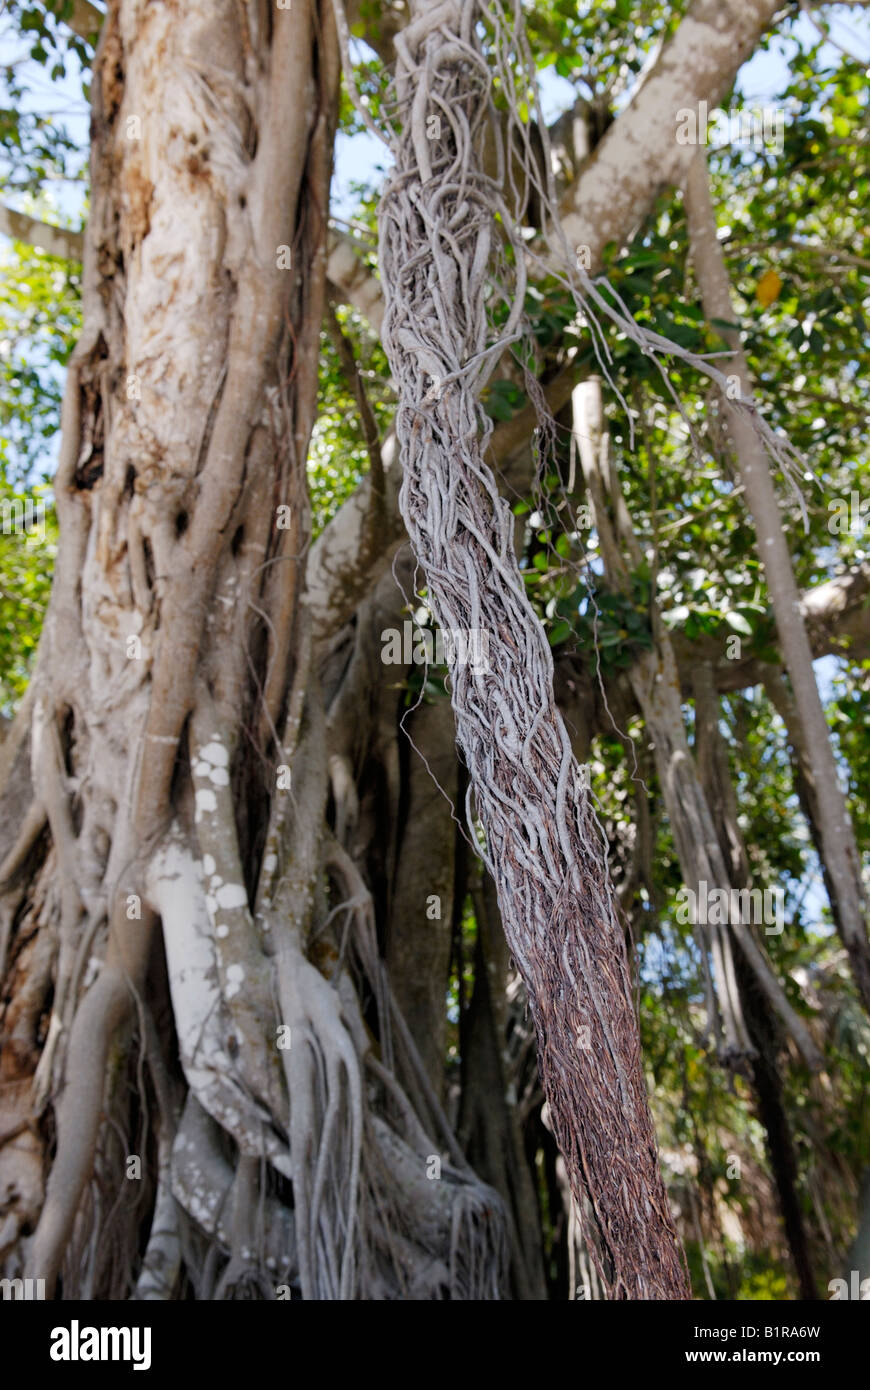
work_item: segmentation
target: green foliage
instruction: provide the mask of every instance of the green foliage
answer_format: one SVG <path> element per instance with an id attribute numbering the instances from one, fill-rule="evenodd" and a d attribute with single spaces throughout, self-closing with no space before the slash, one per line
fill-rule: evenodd
<path id="1" fill-rule="evenodd" d="M 38 469 L 45 471 L 60 423 L 62 371 L 80 329 L 80 269 L 21 243 L 14 243 L 10 250 L 0 248 L 0 476 L 21 482 Z"/>
<path id="2" fill-rule="evenodd" d="M 0 13 L 1 37 L 9 46 L 9 57 L 0 67 L 0 158 L 6 165 L 4 181 L 6 195 L 12 189 L 36 195 L 53 181 L 85 182 L 88 153 L 53 112 L 39 109 L 30 98 L 38 91 L 43 106 L 46 80 L 55 83 L 85 75 L 94 47 L 68 29 L 62 21 L 72 10 L 71 0 L 49 0 L 43 5 L 20 0 L 7 0 L 4 13 Z M 87 81 L 83 80 L 83 96 L 87 95 Z"/>
<path id="3" fill-rule="evenodd" d="M 37 487 L 24 494 L 2 481 L 0 485 L 0 639 L 0 713 L 10 716 L 26 688 L 31 675 L 44 613 L 48 599 L 57 541 L 56 518 L 47 487 Z M 38 524 L 28 531 L 13 525 L 16 518 L 23 520 L 31 511 L 35 517 L 41 516 L 36 507 L 40 502 L 44 508 L 44 524 Z"/>
<path id="4" fill-rule="evenodd" d="M 486 412 L 494 422 L 506 421 L 526 405 L 526 396 L 517 384 L 507 379 L 496 379 L 489 383 L 483 394 L 483 402 Z"/>
<path id="5" fill-rule="evenodd" d="M 578 649 L 584 656 L 590 671 L 600 669 L 604 675 L 631 666 L 640 651 L 652 649 L 653 638 L 650 620 L 650 570 L 646 567 L 633 573 L 630 578 L 630 592 L 623 594 L 597 585 L 591 593 L 582 585 L 567 599 L 558 600 L 555 611 L 563 620 L 550 633 L 551 645 L 556 646 L 567 640 L 572 632 L 576 635 Z M 580 613 L 572 620 L 571 615 Z"/>
<path id="6" fill-rule="evenodd" d="M 781 1301 L 788 1298 L 788 1288 L 786 1279 L 783 1273 L 764 1267 L 760 1258 L 756 1255 L 744 1261 L 744 1276 L 739 1289 L 735 1296 L 738 1301 Z"/>
<path id="7" fill-rule="evenodd" d="M 644 60 L 656 42 L 675 25 L 686 4 L 662 4 L 655 0 L 603 0 L 591 6 L 578 6 L 570 0 L 540 0 L 531 7 L 527 22 L 530 42 L 539 68 L 553 67 L 560 77 L 582 85 L 592 93 L 617 93 L 641 70 Z"/>
<path id="8" fill-rule="evenodd" d="M 63 369 L 80 325 L 80 271 L 29 246 L 14 242 L 11 249 L 0 251 L 0 501 L 9 520 L 5 534 L 0 530 L 0 712 L 10 714 L 27 687 L 50 589 L 57 535 L 56 520 L 47 481 L 59 430 Z M 45 525 L 28 534 L 11 529 L 13 520 L 39 504 L 45 508 Z M 13 510 L 17 499 L 20 511 Z"/>
<path id="9" fill-rule="evenodd" d="M 355 490 L 370 465 L 356 400 L 342 369 L 341 362 L 330 334 L 325 329 L 321 334 L 320 379 L 320 413 L 313 435 L 307 466 L 315 536 L 319 533 L 343 503 Z M 383 350 L 356 312 L 344 306 L 338 306 L 337 317 L 343 332 L 353 346 L 358 371 L 378 426 L 380 438 L 384 438 L 392 419 L 394 403 L 389 387 L 389 371 Z"/>

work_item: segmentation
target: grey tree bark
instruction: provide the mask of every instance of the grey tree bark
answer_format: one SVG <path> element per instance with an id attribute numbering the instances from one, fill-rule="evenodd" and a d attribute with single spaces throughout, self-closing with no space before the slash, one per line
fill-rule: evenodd
<path id="1" fill-rule="evenodd" d="M 723 399 L 747 504 L 754 522 L 784 660 L 794 698 L 794 706 L 814 797 L 819 807 L 819 832 L 828 881 L 832 885 L 836 903 L 835 916 L 857 985 L 866 1007 L 870 1008 L 870 942 L 867 934 L 866 905 L 859 855 L 846 802 L 839 780 L 829 731 L 812 666 L 812 654 L 806 631 L 782 518 L 765 448 L 747 418 L 729 401 Z M 728 324 L 734 322 L 734 310 L 711 198 L 704 151 L 697 153 L 686 179 L 685 197 L 693 262 L 706 318 Z M 723 329 L 721 334 L 733 352 L 730 367 L 743 397 L 752 398 L 752 382 L 738 331 Z"/>

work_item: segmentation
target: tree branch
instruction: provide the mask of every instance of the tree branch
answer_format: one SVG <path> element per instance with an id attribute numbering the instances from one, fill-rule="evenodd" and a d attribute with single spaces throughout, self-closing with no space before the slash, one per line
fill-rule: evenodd
<path id="1" fill-rule="evenodd" d="M 68 18 L 58 16 L 61 21 L 79 37 L 88 42 L 93 42 L 99 33 L 106 13 L 88 0 L 73 0 L 72 13 Z"/>
<path id="2" fill-rule="evenodd" d="M 729 90 L 741 65 L 749 57 L 781 7 L 781 0 L 694 0 L 672 39 L 667 43 L 633 101 L 623 110 L 596 149 L 562 202 L 562 224 L 570 245 L 589 247 L 592 272 L 597 268 L 604 248 L 609 242 L 624 243 L 647 214 L 658 194 L 665 186 L 682 184 L 697 146 L 677 142 L 678 111 L 716 102 Z"/>
<path id="3" fill-rule="evenodd" d="M 866 564 L 817 586 L 800 596 L 801 607 L 814 659 L 827 655 L 840 655 L 858 660 L 870 654 L 870 565 Z M 760 659 L 751 655 L 741 660 L 731 660 L 724 655 L 723 639 L 703 635 L 690 640 L 681 633 L 672 631 L 671 638 L 680 669 L 689 673 L 698 662 L 711 662 L 714 668 L 717 689 L 722 693 L 744 689 L 762 681 L 766 667 Z"/>
<path id="4" fill-rule="evenodd" d="M 83 254 L 83 233 L 45 223 L 0 204 L 0 232 L 13 239 L 35 247 L 61 259 L 81 262 Z"/>
<path id="5" fill-rule="evenodd" d="M 332 228 L 329 233 L 327 245 L 327 277 L 340 292 L 345 301 L 362 314 L 375 334 L 379 334 L 383 316 L 383 303 L 380 281 L 361 263 L 354 240 Z"/>

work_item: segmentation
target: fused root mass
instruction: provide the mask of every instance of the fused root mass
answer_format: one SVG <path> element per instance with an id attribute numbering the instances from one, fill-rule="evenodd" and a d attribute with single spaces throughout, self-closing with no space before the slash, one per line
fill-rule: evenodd
<path id="1" fill-rule="evenodd" d="M 194 0 L 183 11 L 122 0 L 110 6 L 94 64 L 91 213 L 85 242 L 84 331 L 69 368 L 56 496 L 61 532 L 54 588 L 32 686 L 3 749 L 3 1094 L 4 1274 L 32 1269 L 65 1298 L 274 1298 L 282 1284 L 304 1299 L 497 1298 L 505 1291 L 506 1243 L 503 1204 L 465 1163 L 393 998 L 378 949 L 372 895 L 345 843 L 353 827 L 353 788 L 327 760 L 328 719 L 342 699 L 343 671 L 321 680 L 323 657 L 306 616 L 303 587 L 310 528 L 303 460 L 315 415 L 330 163 L 338 102 L 339 56 L 330 6 L 300 3 L 287 10 Z M 293 275 L 279 265 L 279 246 L 293 247 Z"/>

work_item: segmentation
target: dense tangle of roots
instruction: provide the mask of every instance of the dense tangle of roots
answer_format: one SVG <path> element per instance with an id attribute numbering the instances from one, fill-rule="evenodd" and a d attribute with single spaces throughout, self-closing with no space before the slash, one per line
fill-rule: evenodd
<path id="1" fill-rule="evenodd" d="M 528 599 L 514 552 L 512 516 L 483 457 L 489 426 L 479 404 L 480 389 L 521 322 L 524 286 L 523 252 L 498 182 L 483 173 L 482 145 L 487 133 L 498 140 L 493 114 L 492 72 L 479 36 L 489 27 L 487 6 L 442 4 L 420 11 L 398 42 L 396 167 L 380 206 L 380 263 L 386 303 L 383 338 L 399 393 L 397 427 L 403 462 L 402 512 L 426 580 L 428 604 L 443 630 L 486 633 L 487 663 L 453 662 L 450 685 L 459 745 L 470 773 L 468 825 L 495 879 L 505 932 L 526 986 L 536 1027 L 542 1072 L 556 1134 L 579 1203 L 585 1194 L 594 1215 L 598 1266 L 614 1297 L 682 1297 L 687 1292 L 683 1264 L 658 1168 L 632 1004 L 625 948 L 606 873 L 605 852 L 553 694 L 551 649 Z M 500 298 L 490 278 L 497 227 L 504 229 L 516 274 L 512 293 L 505 294 L 496 341 L 491 339 L 492 307 Z"/>

